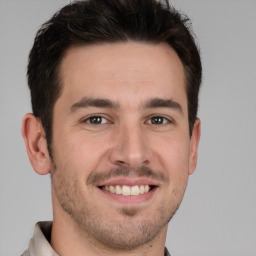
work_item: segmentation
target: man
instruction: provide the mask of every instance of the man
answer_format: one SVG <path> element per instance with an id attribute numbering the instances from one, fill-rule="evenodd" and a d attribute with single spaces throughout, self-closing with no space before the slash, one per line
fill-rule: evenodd
<path id="1" fill-rule="evenodd" d="M 31 93 L 33 114 L 27 114 L 24 118 L 22 131 L 30 161 L 35 171 L 42 175 L 51 173 L 53 212 L 53 222 L 41 222 L 36 225 L 35 232 L 28 249 L 23 255 L 62 255 L 169 255 L 165 243 L 168 222 L 177 210 L 183 197 L 189 176 L 195 170 L 200 132 L 200 122 L 197 116 L 198 95 L 201 78 L 201 66 L 200 57 L 193 38 L 186 25 L 187 20 L 166 3 L 150 0 L 90 0 L 71 3 L 58 12 L 39 30 L 29 57 L 28 72 L 28 82 Z"/>

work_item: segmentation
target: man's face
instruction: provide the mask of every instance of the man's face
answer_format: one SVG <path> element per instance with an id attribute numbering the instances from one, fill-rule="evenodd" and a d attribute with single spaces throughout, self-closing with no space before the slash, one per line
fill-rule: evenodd
<path id="1" fill-rule="evenodd" d="M 54 212 L 69 213 L 66 217 L 74 221 L 85 236 L 103 245 L 115 248 L 132 249 L 149 242 L 155 237 L 165 234 L 168 222 L 179 206 L 185 190 L 189 174 L 193 172 L 194 166 L 191 147 L 192 140 L 189 135 L 187 103 L 183 65 L 175 52 L 166 44 L 149 44 L 129 42 L 76 47 L 68 50 L 61 64 L 60 68 L 63 90 L 54 107 L 52 151 L 53 149 L 54 166 L 52 171 L 53 201 Z"/>

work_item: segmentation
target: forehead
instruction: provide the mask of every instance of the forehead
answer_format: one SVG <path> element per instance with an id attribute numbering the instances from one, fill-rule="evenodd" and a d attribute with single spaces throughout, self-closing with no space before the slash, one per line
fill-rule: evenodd
<path id="1" fill-rule="evenodd" d="M 180 97 L 186 97 L 185 92 L 185 78 L 183 65 L 175 51 L 167 44 L 152 44 L 132 42 L 127 42 L 123 43 L 117 43 L 72 47 L 66 53 L 60 65 L 60 75 L 63 87 L 62 94 L 60 98 L 71 103 L 76 101 L 83 97 L 92 97 L 109 98 L 123 102 L 127 102 L 127 98 L 132 97 L 134 102 L 153 97 L 167 98 Z"/>

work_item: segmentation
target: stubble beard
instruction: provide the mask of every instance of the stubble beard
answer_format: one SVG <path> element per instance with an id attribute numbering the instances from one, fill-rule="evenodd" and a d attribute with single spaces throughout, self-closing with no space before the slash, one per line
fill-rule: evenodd
<path id="1" fill-rule="evenodd" d="M 84 196 L 81 191 L 81 182 L 69 172 L 64 172 L 70 175 L 61 175 L 60 170 L 57 170 L 56 165 L 53 163 L 52 178 L 52 187 L 60 205 L 65 212 L 69 215 L 76 225 L 78 231 L 84 239 L 85 241 L 89 241 L 96 246 L 109 249 L 110 250 L 124 250 L 122 251 L 133 250 L 147 244 L 157 237 L 170 220 L 175 213 L 179 206 L 180 202 L 174 204 L 170 201 L 171 207 L 163 205 L 157 209 L 157 214 L 152 218 L 136 220 L 139 214 L 139 209 L 136 207 L 124 207 L 119 209 L 120 218 L 115 221 L 109 221 L 105 219 L 104 212 L 96 212 L 93 206 L 88 204 Z"/>

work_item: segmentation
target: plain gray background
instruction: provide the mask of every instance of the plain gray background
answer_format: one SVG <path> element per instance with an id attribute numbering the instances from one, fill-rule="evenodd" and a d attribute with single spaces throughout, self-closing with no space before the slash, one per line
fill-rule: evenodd
<path id="1" fill-rule="evenodd" d="M 190 178 L 184 201 L 170 224 L 166 244 L 173 256 L 256 256 L 256 170 L 255 166 L 256 154 L 256 16 L 256 0 L 177 0 L 171 2 L 185 13 L 192 19 L 194 31 L 200 43 L 204 72 L 200 101 L 199 117 L 202 121 L 202 133 L 197 170 Z M 26 83 L 26 71 L 27 57 L 37 30 L 59 8 L 70 1 L 64 0 L 0 0 L 0 167 L 0 256 L 9 256 L 20 255 L 27 246 L 33 231 L 34 225 L 38 220 L 51 220 L 50 176 L 38 176 L 32 169 L 26 154 L 21 132 L 22 115 L 31 111 L 29 93 Z"/>

